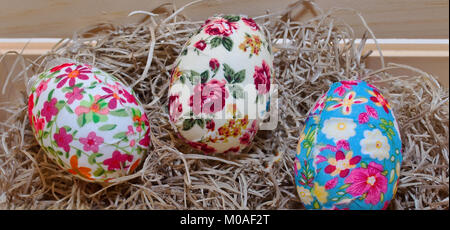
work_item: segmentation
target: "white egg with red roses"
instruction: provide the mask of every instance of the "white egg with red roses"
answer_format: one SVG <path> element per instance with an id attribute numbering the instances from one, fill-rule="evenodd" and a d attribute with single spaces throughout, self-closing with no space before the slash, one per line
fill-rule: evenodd
<path id="1" fill-rule="evenodd" d="M 213 17 L 207 20 L 191 38 L 187 41 L 175 63 L 170 80 L 169 99 L 169 112 L 170 120 L 177 128 L 178 136 L 191 146 L 208 154 L 213 153 L 225 153 L 240 152 L 251 143 L 260 125 L 261 118 L 265 116 L 268 111 L 270 100 L 271 85 L 274 76 L 273 69 L 273 59 L 270 42 L 265 35 L 262 29 L 253 19 L 244 16 L 228 15 Z"/>
<path id="2" fill-rule="evenodd" d="M 58 165 L 72 174 L 86 181 L 105 182 L 112 182 L 116 179 L 133 172 L 143 159 L 150 143 L 149 130 L 149 122 L 141 104 L 132 90 L 115 77 L 101 70 L 89 65 L 77 63 L 65 63 L 54 67 L 38 75 L 32 80 L 29 94 L 28 115 L 35 137 L 50 158 L 55 160 Z"/>

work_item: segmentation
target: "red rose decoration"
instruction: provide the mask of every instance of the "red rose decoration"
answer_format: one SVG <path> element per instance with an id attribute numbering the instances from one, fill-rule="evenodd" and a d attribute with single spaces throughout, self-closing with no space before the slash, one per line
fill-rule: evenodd
<path id="1" fill-rule="evenodd" d="M 200 27 L 202 28 L 204 27 L 211 22 L 210 18 L 209 20 L 208 18 L 207 20 L 205 20 L 204 24 Z"/>
<path id="2" fill-rule="evenodd" d="M 262 65 L 261 67 L 255 66 L 254 81 L 255 86 L 259 94 L 265 94 L 269 92 L 270 88 L 270 69 L 266 62 L 263 59 Z"/>
<path id="3" fill-rule="evenodd" d="M 223 110 L 225 104 L 225 100 L 230 95 L 225 87 L 226 81 L 224 80 L 220 81 L 216 79 L 213 79 L 209 81 L 210 82 L 197 84 L 194 88 L 194 94 L 190 98 L 190 105 L 193 109 L 194 114 L 198 114 L 203 113 L 211 114 Z"/>
<path id="4" fill-rule="evenodd" d="M 225 153 L 229 152 L 233 152 L 237 153 L 240 149 L 240 146 L 235 146 L 237 147 L 232 147 L 225 151 Z"/>
<path id="5" fill-rule="evenodd" d="M 251 139 L 251 137 L 249 133 L 244 133 L 244 135 L 239 138 L 240 144 L 247 145 L 250 143 Z"/>
<path id="6" fill-rule="evenodd" d="M 182 105 L 179 99 L 179 94 L 169 95 L 169 113 L 170 119 L 172 122 L 176 122 L 181 115 L 183 110 Z"/>
<path id="7" fill-rule="evenodd" d="M 209 63 L 209 65 L 212 71 L 216 71 L 220 66 L 220 64 L 217 59 L 213 58 L 212 58 Z"/>
<path id="8" fill-rule="evenodd" d="M 210 35 L 215 35 L 228 36 L 232 34 L 233 32 L 233 30 L 237 30 L 239 28 L 238 27 L 237 23 L 233 22 L 229 22 L 228 20 L 221 18 L 213 21 L 205 26 L 205 33 L 209 34 Z"/>
<path id="9" fill-rule="evenodd" d="M 209 120 L 208 122 L 207 120 L 206 127 L 207 129 L 211 131 L 214 131 L 215 127 L 215 123 L 214 120 Z"/>
<path id="10" fill-rule="evenodd" d="M 207 44 L 206 43 L 204 40 L 201 40 L 197 42 L 194 44 L 194 47 L 203 51 L 206 47 Z"/>
<path id="11" fill-rule="evenodd" d="M 177 136 L 181 139 L 183 140 L 192 147 L 199 150 L 203 151 L 205 153 L 212 153 L 216 152 L 216 149 L 213 147 L 209 146 L 205 143 L 197 142 L 190 141 L 185 138 L 179 133 L 177 133 Z"/>
<path id="12" fill-rule="evenodd" d="M 254 31 L 257 31 L 261 29 L 259 27 L 256 23 L 252 18 L 242 18 L 242 21 Z"/>

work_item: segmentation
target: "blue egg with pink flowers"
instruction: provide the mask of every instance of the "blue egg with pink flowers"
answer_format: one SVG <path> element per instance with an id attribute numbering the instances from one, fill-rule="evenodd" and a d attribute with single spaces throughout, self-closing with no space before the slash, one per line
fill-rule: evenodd
<path id="1" fill-rule="evenodd" d="M 397 123 L 391 107 L 386 99 L 376 87 L 363 81 L 342 81 L 333 84 L 326 93 L 319 98 L 309 113 L 298 143 L 294 164 L 295 179 L 298 196 L 306 209 L 361 210 L 375 210 L 386 209 L 395 195 L 398 186 L 402 156 L 402 141 Z"/>

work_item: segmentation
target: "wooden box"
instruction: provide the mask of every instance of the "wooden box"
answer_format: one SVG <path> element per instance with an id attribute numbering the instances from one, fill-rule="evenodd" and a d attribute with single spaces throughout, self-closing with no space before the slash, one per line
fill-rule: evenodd
<path id="1" fill-rule="evenodd" d="M 342 8 L 353 8 L 361 13 L 381 44 L 386 63 L 392 62 L 409 65 L 435 75 L 444 86 L 449 87 L 449 45 L 448 41 L 449 33 L 449 0 L 380 0 L 376 1 L 368 0 L 315 0 L 316 4 L 325 11 L 333 7 Z M 141 19 L 137 16 L 127 17 L 129 13 L 135 10 L 145 10 L 150 11 L 161 4 L 173 2 L 180 7 L 190 2 L 189 0 L 153 1 L 131 0 L 127 1 L 109 0 L 94 1 L 82 0 L 77 1 L 61 0 L 35 0 L 7 1 L 3 0 L 0 10 L 0 55 L 11 50 L 21 52 L 32 59 L 49 50 L 59 38 L 71 37 L 74 32 L 87 26 L 103 22 L 118 23 L 126 23 Z M 231 0 L 211 0 L 202 2 L 190 7 L 185 10 L 186 15 L 194 20 L 202 20 L 216 13 L 224 13 L 245 14 L 251 16 L 260 15 L 268 11 L 275 12 L 285 9 L 296 0 L 249 0 L 245 1 Z M 19 90 L 24 88 L 24 82 L 14 82 L 12 87 L 4 87 L 6 77 L 14 66 L 14 59 L 13 55 L 7 55 L 0 64 L 0 102 L 15 100 L 19 95 Z M 355 15 L 342 15 L 343 20 L 354 28 L 357 36 L 362 36 L 364 29 L 359 17 Z M 372 69 L 376 69 L 380 67 L 379 55 L 374 44 L 367 44 L 366 49 L 375 51 L 367 60 L 367 66 Z M 314 14 L 310 10 L 305 9 L 298 12 L 297 17 L 307 17 Z M 0 111 L 0 122 L 5 116 L 4 112 Z"/>

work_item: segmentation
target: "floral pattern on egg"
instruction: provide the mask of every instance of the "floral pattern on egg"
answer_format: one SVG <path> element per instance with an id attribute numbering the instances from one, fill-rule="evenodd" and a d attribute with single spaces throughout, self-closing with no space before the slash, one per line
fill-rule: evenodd
<path id="1" fill-rule="evenodd" d="M 342 81 L 332 85 L 326 94 L 320 97 L 309 114 L 298 143 L 294 167 L 296 187 L 300 199 L 307 209 L 386 209 L 396 192 L 400 174 L 401 155 L 402 144 L 398 126 L 389 104 L 376 87 L 363 81 Z"/>
<path id="2" fill-rule="evenodd" d="M 142 160 L 150 143 L 148 119 L 141 105 L 131 89 L 120 82 L 117 78 L 89 65 L 74 63 L 63 63 L 39 75 L 31 88 L 28 105 L 28 115 L 35 137 L 50 158 L 54 159 L 58 165 L 72 174 L 86 181 L 110 182 L 119 177 L 133 172 Z"/>
<path id="3" fill-rule="evenodd" d="M 265 115 L 268 110 L 270 99 L 269 93 L 274 74 L 273 69 L 271 47 L 258 25 L 250 17 L 230 16 L 214 17 L 207 20 L 196 33 L 189 39 L 177 60 L 171 75 L 169 94 L 169 113 L 170 121 L 177 127 L 179 137 L 191 146 L 206 153 L 238 152 L 250 144 L 259 127 L 259 118 Z M 256 116 L 250 115 L 243 104 L 253 106 Z M 248 100 L 244 98 L 248 91 L 246 87 L 250 87 L 255 93 Z M 188 93 L 182 91 L 173 85 L 185 86 L 190 89 Z"/>

